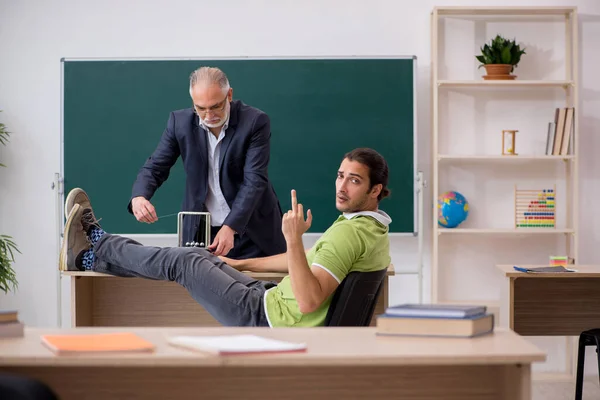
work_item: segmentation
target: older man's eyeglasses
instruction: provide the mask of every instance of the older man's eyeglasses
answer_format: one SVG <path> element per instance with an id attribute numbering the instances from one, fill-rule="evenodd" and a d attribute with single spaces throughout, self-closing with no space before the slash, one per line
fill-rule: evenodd
<path id="1" fill-rule="evenodd" d="M 224 100 L 210 107 L 206 108 L 195 105 L 194 106 L 195 109 L 198 114 L 203 115 L 207 114 L 209 112 L 213 113 L 217 113 L 221 112 L 225 109 L 228 99 L 228 95 L 227 95 Z"/>

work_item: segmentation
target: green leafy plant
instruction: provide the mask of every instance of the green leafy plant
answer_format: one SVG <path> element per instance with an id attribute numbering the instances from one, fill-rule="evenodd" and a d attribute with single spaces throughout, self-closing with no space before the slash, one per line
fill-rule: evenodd
<path id="1" fill-rule="evenodd" d="M 9 132 L 6 129 L 6 125 L 0 122 L 0 144 L 5 145 L 8 141 L 9 136 Z M 0 162 L 0 167 L 5 167 L 5 165 L 1 163 Z M 1 113 L 1 109 L 0 111 Z"/>
<path id="2" fill-rule="evenodd" d="M 475 57 L 481 64 L 479 68 L 487 64 L 503 64 L 512 65 L 511 73 L 520 61 L 522 55 L 526 53 L 525 48 L 521 49 L 519 45 L 515 43 L 517 41 L 506 39 L 498 34 L 494 39 L 493 38 L 488 46 L 487 42 L 483 47 L 480 48 L 482 54 Z"/>
<path id="3" fill-rule="evenodd" d="M 17 288 L 18 284 L 15 271 L 12 267 L 12 264 L 15 260 L 14 256 L 15 252 L 19 252 L 15 243 L 13 242 L 11 237 L 6 235 L 0 235 L 0 289 L 6 293 L 12 288 L 13 291 Z"/>
<path id="4" fill-rule="evenodd" d="M 21 253 L 20 252 L 10 236 L 4 235 L 0 235 L 0 289 L 6 293 L 10 290 L 15 290 L 18 285 L 15 272 L 11 265 L 15 260 L 15 252 Z M 0 123 L 0 144 L 6 145 L 9 139 L 9 133 L 6 129 L 6 126 L 2 123 Z M 0 163 L 0 167 L 6 167 L 6 166 Z"/>

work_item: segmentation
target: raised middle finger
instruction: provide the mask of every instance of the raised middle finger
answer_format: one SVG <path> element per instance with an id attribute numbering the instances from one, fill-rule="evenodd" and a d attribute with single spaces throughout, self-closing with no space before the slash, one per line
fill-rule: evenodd
<path id="1" fill-rule="evenodd" d="M 293 212 L 296 212 L 297 210 L 297 202 L 296 191 L 293 189 L 292 188 L 291 195 L 291 201 L 292 207 L 291 207 Z"/>

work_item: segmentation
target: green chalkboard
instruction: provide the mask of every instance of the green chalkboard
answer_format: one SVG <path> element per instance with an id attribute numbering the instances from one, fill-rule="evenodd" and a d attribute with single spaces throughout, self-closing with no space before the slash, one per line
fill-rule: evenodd
<path id="1" fill-rule="evenodd" d="M 335 177 L 344 153 L 356 147 L 372 147 L 382 154 L 389 163 L 391 197 L 382 201 L 379 207 L 392 216 L 391 232 L 415 233 L 415 57 L 384 58 L 344 58 L 230 59 L 208 60 L 183 59 L 129 60 L 63 60 L 63 173 L 66 193 L 74 187 L 82 187 L 89 193 L 97 216 L 102 218 L 103 228 L 112 233 L 176 233 L 176 216 L 166 216 L 180 211 L 185 179 L 180 159 L 173 168 L 169 178 L 152 199 L 160 219 L 152 225 L 139 223 L 126 209 L 132 185 L 141 166 L 155 148 L 165 127 L 170 111 L 192 106 L 188 90 L 190 72 L 203 65 L 216 66 L 226 72 L 234 91 L 233 97 L 268 113 L 271 119 L 271 156 L 269 175 L 285 213 L 290 204 L 289 193 L 292 188 L 297 189 L 299 201 L 312 210 L 314 219 L 310 232 L 322 232 L 340 215 L 335 206 Z"/>

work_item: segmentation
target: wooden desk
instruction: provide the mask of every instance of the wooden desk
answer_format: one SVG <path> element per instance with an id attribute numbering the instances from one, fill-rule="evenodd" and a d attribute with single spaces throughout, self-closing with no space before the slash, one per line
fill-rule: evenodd
<path id="1" fill-rule="evenodd" d="M 508 326 L 516 332 L 522 335 L 546 336 L 550 335 L 561 336 L 577 336 L 584 330 L 600 327 L 600 266 L 568 265 L 579 272 L 565 273 L 526 273 L 515 271 L 512 265 L 497 265 L 508 280 Z M 542 265 L 519 265 L 523 267 L 539 267 Z"/>
<path id="2" fill-rule="evenodd" d="M 546 357 L 542 351 L 512 331 L 499 329 L 493 334 L 471 339 L 381 337 L 375 336 L 375 328 L 220 328 L 125 328 L 155 343 L 158 350 L 153 354 L 130 354 L 83 356 L 56 356 L 40 343 L 40 334 L 57 333 L 57 329 L 27 329 L 25 338 L 0 340 L 0 372 L 17 373 L 39 379 L 54 389 L 62 400 L 149 399 L 312 399 L 392 399 L 407 398 L 457 400 L 473 399 L 484 400 L 523 400 L 531 398 L 531 363 L 544 361 Z M 306 353 L 231 356 L 219 357 L 172 347 L 166 343 L 166 337 L 174 335 L 215 335 L 247 333 L 284 340 L 305 342 L 309 346 Z M 75 328 L 59 331 L 63 333 L 82 333 L 124 331 L 119 328 Z"/>
<path id="3" fill-rule="evenodd" d="M 184 288 L 174 282 L 150 280 L 139 278 L 124 278 L 93 272 L 65 271 L 61 276 L 71 278 L 71 327 L 94 326 L 197 326 L 221 326 L 216 320 L 188 294 Z M 375 309 L 375 315 L 382 314 L 388 305 L 389 283 L 389 276 L 395 275 L 394 266 L 390 265 L 384 283 L 383 289 Z M 247 273 L 257 279 L 279 281 L 288 274 L 280 273 Z M 371 325 L 375 324 L 374 317 Z"/>

